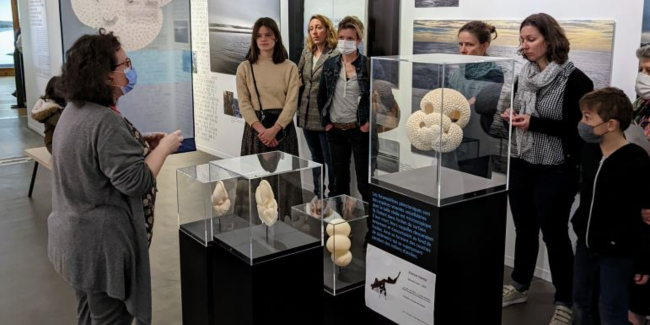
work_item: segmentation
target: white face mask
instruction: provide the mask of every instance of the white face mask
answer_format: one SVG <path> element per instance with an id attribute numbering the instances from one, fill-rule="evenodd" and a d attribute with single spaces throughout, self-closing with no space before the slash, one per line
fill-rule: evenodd
<path id="1" fill-rule="evenodd" d="M 337 46 L 338 49 L 342 54 L 347 55 L 354 53 L 357 50 L 356 41 L 343 40 L 339 40 Z"/>
<path id="2" fill-rule="evenodd" d="M 640 72 L 639 72 L 637 77 L 636 84 L 635 88 L 637 95 L 646 100 L 650 99 L 650 75 Z"/>

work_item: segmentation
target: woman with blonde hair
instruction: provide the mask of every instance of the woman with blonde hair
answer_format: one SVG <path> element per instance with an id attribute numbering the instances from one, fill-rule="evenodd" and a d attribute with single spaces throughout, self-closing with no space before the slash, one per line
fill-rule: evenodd
<path id="1" fill-rule="evenodd" d="M 298 71 L 300 75 L 302 84 L 297 113 L 298 117 L 297 122 L 299 127 L 303 128 L 303 133 L 311 154 L 311 159 L 326 166 L 328 178 L 328 186 L 330 194 L 334 192 L 334 174 L 325 129 L 321 124 L 317 103 L 318 91 L 323 65 L 327 59 L 340 53 L 337 49 L 337 33 L 330 19 L 325 16 L 317 14 L 312 16 L 309 21 L 309 35 L 306 41 L 306 46 L 303 51 L 298 66 Z M 320 177 L 314 174 L 314 194 L 320 197 Z"/>

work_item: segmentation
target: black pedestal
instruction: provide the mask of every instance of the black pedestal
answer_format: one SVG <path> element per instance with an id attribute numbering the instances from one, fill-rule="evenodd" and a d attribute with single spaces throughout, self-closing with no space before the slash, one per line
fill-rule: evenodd
<path id="1" fill-rule="evenodd" d="M 434 209 L 438 214 L 439 222 L 437 258 L 438 266 L 434 318 L 437 324 L 446 324 L 451 320 L 455 324 L 501 324 L 502 306 L 502 295 L 507 207 L 507 194 L 503 192 Z"/>
<path id="2" fill-rule="evenodd" d="M 384 325 L 393 325 L 395 323 L 374 312 L 365 306 L 365 287 L 360 287 L 339 295 L 333 296 L 327 292 L 323 292 L 323 306 L 322 317 L 324 325 L 359 325 L 363 324 Z M 309 324 L 317 324 L 315 321 Z"/>
<path id="3" fill-rule="evenodd" d="M 181 285 L 183 324 L 199 325 L 224 324 L 310 324 L 320 320 L 322 305 L 323 281 L 322 247 L 318 247 L 254 265 L 249 265 L 222 246 L 213 244 L 205 246 L 180 229 Z"/>
<path id="4" fill-rule="evenodd" d="M 371 240 L 371 244 L 387 252 L 428 270 L 436 274 L 434 313 L 434 324 L 501 324 L 501 311 L 507 207 L 507 195 L 505 191 L 489 194 L 440 207 L 429 204 L 371 183 L 371 191 L 385 197 L 417 207 L 430 212 L 430 216 L 426 222 L 432 226 L 433 245 L 430 253 L 419 259 L 404 255 L 387 245 Z"/>

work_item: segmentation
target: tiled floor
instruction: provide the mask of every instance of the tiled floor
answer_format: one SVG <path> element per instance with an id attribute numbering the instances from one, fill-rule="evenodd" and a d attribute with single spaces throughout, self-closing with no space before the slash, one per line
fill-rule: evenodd
<path id="1" fill-rule="evenodd" d="M 26 198 L 33 163 L 25 163 L 5 166 L 0 165 L 0 324 L 8 325 L 59 324 L 75 324 L 75 299 L 72 291 L 54 271 L 47 258 L 47 217 L 51 208 L 51 173 L 43 168 L 38 172 L 33 198 Z M 151 262 L 153 294 L 154 325 L 181 325 L 181 315 L 179 259 L 176 206 L 175 173 L 176 168 L 207 162 L 214 157 L 199 152 L 176 155 L 169 158 L 158 178 L 160 192 L 157 202 L 153 244 L 151 248 Z M 505 310 L 503 324 L 514 325 L 546 325 L 553 311 L 552 300 L 552 286 L 544 281 L 535 280 L 529 304 L 511 307 Z M 25 148 L 42 145 L 42 138 L 26 128 L 24 118 L 0 120 L 0 156 L 19 156 Z M 469 281 L 481 281 L 481 276 L 478 272 L 475 279 Z M 467 301 L 472 300 L 472 292 L 467 292 Z"/>

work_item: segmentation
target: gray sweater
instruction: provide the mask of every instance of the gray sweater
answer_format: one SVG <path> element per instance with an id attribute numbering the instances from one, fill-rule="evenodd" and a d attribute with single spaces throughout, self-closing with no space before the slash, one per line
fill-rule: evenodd
<path id="1" fill-rule="evenodd" d="M 152 188 L 154 178 L 143 157 L 143 149 L 129 131 L 124 120 L 109 108 L 90 103 L 80 108 L 70 103 L 63 112 L 54 134 L 53 159 L 53 193 L 52 212 L 48 219 L 48 255 L 56 270 L 73 288 L 84 291 L 105 292 L 111 297 L 124 301 L 128 310 L 138 320 L 137 324 L 151 324 L 151 285 L 149 259 L 142 203 L 142 195 Z"/>

